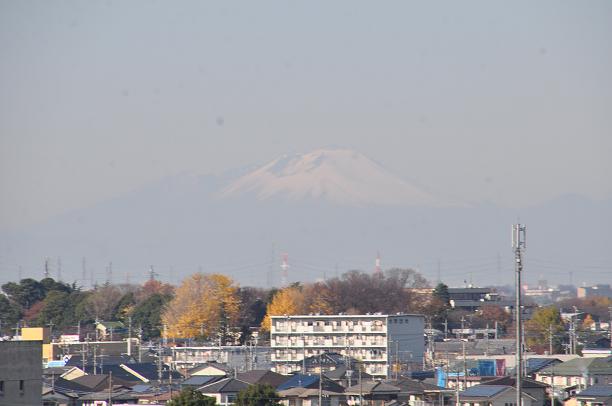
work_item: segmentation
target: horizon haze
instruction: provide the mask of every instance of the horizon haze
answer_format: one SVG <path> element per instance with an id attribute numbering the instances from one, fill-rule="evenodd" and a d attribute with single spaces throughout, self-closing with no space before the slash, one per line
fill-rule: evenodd
<path id="1" fill-rule="evenodd" d="M 100 281 L 112 261 L 118 281 L 130 272 L 134 280 L 152 264 L 173 283 L 189 272 L 224 270 L 246 283 L 273 284 L 281 252 L 288 252 L 295 273 L 314 280 L 350 269 L 370 270 L 379 251 L 385 267 L 415 267 L 433 281 L 446 270 L 454 285 L 473 278 L 483 284 L 512 282 L 509 227 L 519 219 L 528 226 L 530 243 L 526 256 L 529 283 L 542 279 L 580 283 L 611 282 L 612 161 L 612 3 L 557 1 L 476 1 L 468 3 L 402 2 L 215 3 L 186 0 L 171 3 L 141 0 L 126 2 L 7 1 L 0 2 L 0 280 L 7 281 L 22 275 L 41 275 L 45 257 L 62 264 L 64 279 L 82 280 L 82 257 Z"/>

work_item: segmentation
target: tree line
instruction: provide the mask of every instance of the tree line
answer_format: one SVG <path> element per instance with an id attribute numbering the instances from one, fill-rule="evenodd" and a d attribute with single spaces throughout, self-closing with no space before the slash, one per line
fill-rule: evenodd
<path id="1" fill-rule="evenodd" d="M 513 328 L 513 316 L 500 307 L 493 304 L 484 306 L 476 313 L 450 308 L 447 286 L 440 282 L 430 294 L 423 295 L 423 288 L 429 288 L 430 284 L 422 275 L 411 269 L 396 269 L 374 274 L 357 271 L 349 271 L 336 278 L 309 283 L 296 283 L 280 289 L 271 288 L 242 287 L 226 275 L 197 273 L 187 277 L 177 287 L 152 279 L 141 285 L 121 284 L 103 284 L 90 290 L 48 278 L 37 281 L 30 278 L 4 284 L 0 296 L 0 333 L 9 334 L 17 325 L 50 326 L 56 332 L 75 332 L 79 324 L 85 332 L 98 320 L 130 322 L 134 332 L 140 332 L 145 340 L 158 338 L 164 334 L 169 338 L 193 338 L 218 344 L 244 344 L 249 338 L 253 328 L 269 329 L 270 315 L 323 314 L 361 314 L 379 312 L 390 314 L 399 312 L 424 314 L 433 328 L 444 330 L 444 325 L 458 327 L 464 320 L 469 327 L 480 328 L 497 324 L 501 332 L 511 333 Z M 559 308 L 577 306 L 590 315 L 580 327 L 584 330 L 596 320 L 606 320 L 612 300 L 605 298 L 574 299 L 536 310 L 531 321 L 526 324 L 527 340 L 531 348 L 540 348 L 549 344 L 551 331 L 558 336 L 566 327 L 560 317 Z M 557 350 L 564 342 L 558 338 L 553 344 Z"/>

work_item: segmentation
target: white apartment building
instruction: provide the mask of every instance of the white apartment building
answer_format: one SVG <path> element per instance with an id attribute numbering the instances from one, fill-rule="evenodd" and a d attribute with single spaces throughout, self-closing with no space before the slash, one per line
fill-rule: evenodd
<path id="1" fill-rule="evenodd" d="M 392 366 L 407 368 L 422 365 L 424 348 L 424 315 L 406 314 L 387 315 L 379 314 L 353 315 L 338 314 L 340 315 L 309 315 L 271 316 L 271 359 L 274 371 L 284 374 L 301 371 L 303 359 L 327 352 L 335 352 L 361 361 L 365 372 L 376 377 L 392 377 Z"/>

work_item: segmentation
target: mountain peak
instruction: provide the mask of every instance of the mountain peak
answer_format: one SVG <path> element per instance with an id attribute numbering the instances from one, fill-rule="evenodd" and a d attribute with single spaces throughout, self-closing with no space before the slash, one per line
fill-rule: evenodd
<path id="1" fill-rule="evenodd" d="M 359 206 L 382 205 L 440 206 L 439 202 L 429 193 L 397 176 L 359 152 L 344 148 L 326 148 L 304 153 L 284 155 L 235 180 L 221 191 L 220 197 L 225 198 L 253 195 L 259 200 L 278 198 L 294 201 L 310 199 L 325 200 L 340 205 Z"/>

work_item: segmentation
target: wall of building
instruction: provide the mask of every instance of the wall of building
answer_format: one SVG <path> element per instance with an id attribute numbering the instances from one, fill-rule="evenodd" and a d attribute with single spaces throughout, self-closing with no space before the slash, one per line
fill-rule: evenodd
<path id="1" fill-rule="evenodd" d="M 0 386 L 3 390 L 0 394 L 0 405 L 5 406 L 32 405 L 38 405 L 42 404 L 42 341 L 1 341 L 0 346 Z"/>
<path id="2" fill-rule="evenodd" d="M 326 352 L 334 352 L 362 361 L 365 372 L 377 376 L 386 376 L 389 371 L 389 362 L 394 360 L 389 359 L 389 350 L 393 355 L 397 351 L 399 360 L 422 365 L 424 346 L 424 323 L 422 315 L 392 315 L 371 314 L 367 315 L 304 315 L 272 317 L 271 335 L 272 361 L 276 371 L 285 374 L 301 370 L 301 361 L 306 357 L 316 356 Z"/>

